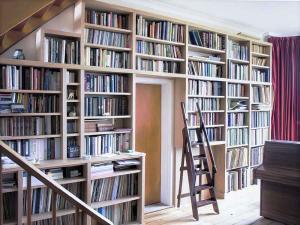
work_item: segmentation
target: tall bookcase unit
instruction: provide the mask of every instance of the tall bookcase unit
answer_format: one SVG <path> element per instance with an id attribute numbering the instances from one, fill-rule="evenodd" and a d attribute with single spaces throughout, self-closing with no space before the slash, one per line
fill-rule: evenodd
<path id="1" fill-rule="evenodd" d="M 135 79 L 140 76 L 166 78 L 175 80 L 175 104 L 174 109 L 175 147 L 180 148 L 182 117 L 179 105 L 180 101 L 185 101 L 187 106 L 191 134 L 200 121 L 195 112 L 195 103 L 200 102 L 217 165 L 216 186 L 217 195 L 222 198 L 231 191 L 240 189 L 254 183 L 252 169 L 261 162 L 262 147 L 265 139 L 270 138 L 271 90 L 271 44 L 235 35 L 229 32 L 221 31 L 159 15 L 94 1 L 80 1 L 75 5 L 74 22 L 76 32 L 71 32 L 43 29 L 37 33 L 36 43 L 39 61 L 0 59 L 1 70 L 0 95 L 1 99 L 0 110 L 1 139 L 6 141 L 21 154 L 39 162 L 38 166 L 47 173 L 56 174 L 59 183 L 66 185 L 74 192 L 79 189 L 71 185 L 81 185 L 79 196 L 94 208 L 117 223 L 121 219 L 123 223 L 143 224 L 145 156 L 141 153 L 128 151 L 135 148 Z M 23 184 L 24 173 L 18 167 L 9 164 L 3 169 L 11 181 L 11 185 L 4 188 L 6 203 L 19 206 L 13 215 L 6 215 L 5 224 L 21 224 L 26 222 L 24 215 L 23 202 L 26 188 Z M 124 171 L 104 173 L 97 173 L 97 164 L 113 162 L 127 159 L 137 159 L 140 163 L 136 168 Z M 100 187 L 111 184 L 130 186 L 130 191 L 114 195 L 105 195 L 95 192 L 95 186 Z M 51 218 L 51 213 L 49 208 L 37 209 L 33 221 L 40 221 Z M 58 213 L 61 219 L 70 224 L 75 209 L 61 209 Z M 59 168 L 68 171 L 74 169 L 79 175 L 71 178 L 54 170 Z M 43 192 L 40 184 L 35 184 L 36 194 Z M 112 219 L 111 211 L 124 213 L 125 217 L 116 214 Z M 83 224 L 91 224 L 90 218 L 84 217 Z M 9 77 L 4 80 L 4 75 Z"/>

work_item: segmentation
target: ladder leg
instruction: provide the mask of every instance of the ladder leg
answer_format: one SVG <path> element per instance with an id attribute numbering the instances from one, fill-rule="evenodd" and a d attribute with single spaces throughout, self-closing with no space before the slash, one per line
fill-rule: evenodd
<path id="1" fill-rule="evenodd" d="M 184 169 L 183 171 L 184 165 L 185 156 L 186 148 L 186 144 L 185 140 L 183 140 L 182 155 L 181 163 L 180 172 L 179 186 L 177 198 L 177 206 L 179 209 L 180 205 L 181 199 L 182 189 L 183 175 Z"/>

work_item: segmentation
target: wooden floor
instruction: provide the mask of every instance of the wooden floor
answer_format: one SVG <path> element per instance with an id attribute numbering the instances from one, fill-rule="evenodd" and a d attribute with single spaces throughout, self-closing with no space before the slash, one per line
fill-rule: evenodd
<path id="1" fill-rule="evenodd" d="M 155 212 L 149 213 L 145 215 L 145 223 L 149 225 L 218 225 L 281 225 L 283 224 L 273 221 L 264 218 L 259 215 L 259 206 L 260 197 L 259 186 L 255 185 L 243 190 L 234 192 L 228 194 L 228 197 L 224 200 L 218 200 L 220 211 L 220 215 L 216 215 L 212 209 L 212 206 L 208 206 L 199 208 L 199 214 L 200 218 L 198 222 L 193 219 L 190 204 L 185 205 L 180 208 L 171 208 Z"/>

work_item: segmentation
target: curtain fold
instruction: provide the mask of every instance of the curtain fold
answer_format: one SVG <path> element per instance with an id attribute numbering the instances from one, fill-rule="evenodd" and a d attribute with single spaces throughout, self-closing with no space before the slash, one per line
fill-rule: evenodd
<path id="1" fill-rule="evenodd" d="M 273 106 L 271 122 L 271 138 L 277 140 L 283 140 L 300 141 L 300 36 L 296 36 L 294 37 L 270 37 L 268 41 L 273 44 L 272 53 L 272 81 L 274 93 L 273 98 Z"/>

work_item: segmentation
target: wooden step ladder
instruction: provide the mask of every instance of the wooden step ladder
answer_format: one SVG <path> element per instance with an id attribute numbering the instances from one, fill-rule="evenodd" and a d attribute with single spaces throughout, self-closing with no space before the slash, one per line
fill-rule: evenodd
<path id="1" fill-rule="evenodd" d="M 210 145 L 204 123 L 203 124 L 202 114 L 198 103 L 196 104 L 197 108 L 197 112 L 199 116 L 200 123 L 199 127 L 193 128 L 189 128 L 188 124 L 188 120 L 184 103 L 182 101 L 181 106 L 184 123 L 184 127 L 182 131 L 183 139 L 182 159 L 181 161 L 180 174 L 179 189 L 177 199 L 178 200 L 177 207 L 180 207 L 181 198 L 189 197 L 190 195 L 193 214 L 193 217 L 197 220 L 199 220 L 198 207 L 200 207 L 212 204 L 215 212 L 219 214 L 219 210 L 216 198 L 214 187 L 214 180 L 216 172 L 216 167 L 213 154 Z M 188 193 L 182 194 L 183 171 L 187 170 L 190 192 Z M 210 199 L 202 200 L 201 197 L 201 191 L 208 190 L 210 195 Z M 192 129 L 196 131 L 197 141 L 192 142 L 190 136 L 190 132 Z M 199 152 L 197 155 L 193 155 L 192 148 L 199 146 Z M 207 183 L 203 184 L 202 181 L 203 176 L 205 176 Z M 209 158 L 211 162 L 211 170 L 208 164 Z M 196 199 L 198 194 L 198 200 Z"/>

